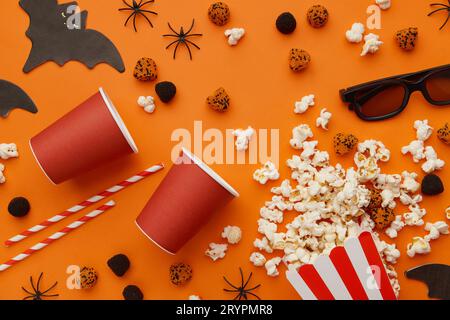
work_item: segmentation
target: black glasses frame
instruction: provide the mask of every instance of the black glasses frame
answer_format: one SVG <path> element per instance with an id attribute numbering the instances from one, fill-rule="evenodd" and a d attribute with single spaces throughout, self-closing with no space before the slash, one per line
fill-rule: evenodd
<path id="1" fill-rule="evenodd" d="M 359 118 L 366 121 L 377 121 L 391 118 L 402 112 L 408 104 L 411 94 L 416 91 L 420 91 L 424 97 L 430 104 L 438 106 L 450 105 L 450 100 L 446 101 L 437 101 L 433 100 L 428 92 L 426 85 L 426 80 L 438 73 L 446 70 L 450 70 L 450 64 L 448 64 L 417 72 L 394 76 L 373 81 L 350 87 L 350 88 L 340 90 L 340 94 L 342 101 L 349 104 L 349 110 L 355 111 Z M 362 111 L 362 107 L 364 103 L 384 89 L 390 84 L 403 86 L 405 92 L 403 101 L 401 105 L 398 109 L 388 114 L 379 116 L 367 116 Z M 358 94 L 370 88 L 372 89 L 360 98 Z M 381 85 L 378 89 L 373 86 L 377 84 Z"/>

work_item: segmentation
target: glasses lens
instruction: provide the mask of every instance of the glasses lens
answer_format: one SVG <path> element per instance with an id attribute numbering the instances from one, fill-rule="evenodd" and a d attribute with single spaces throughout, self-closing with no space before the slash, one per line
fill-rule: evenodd
<path id="1" fill-rule="evenodd" d="M 439 102 L 450 102 L 450 67 L 449 69 L 441 71 L 429 77 L 426 81 L 426 86 L 428 93 L 432 100 Z"/>
<path id="2" fill-rule="evenodd" d="M 406 93 L 405 88 L 403 85 L 396 83 L 389 83 L 387 84 L 374 85 L 357 94 L 356 99 L 360 106 L 361 113 L 367 117 L 379 117 L 388 115 L 399 110 L 402 106 Z"/>

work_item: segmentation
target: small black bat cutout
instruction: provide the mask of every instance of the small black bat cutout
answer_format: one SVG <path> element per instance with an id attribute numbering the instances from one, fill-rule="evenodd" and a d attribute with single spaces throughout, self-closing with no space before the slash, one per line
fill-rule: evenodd
<path id="1" fill-rule="evenodd" d="M 73 60 L 81 62 L 91 69 L 100 63 L 106 63 L 110 65 L 120 72 L 125 72 L 125 67 L 123 61 L 115 45 L 105 36 L 96 30 L 86 29 L 86 25 L 88 12 L 86 11 L 70 14 L 68 10 L 70 6 L 77 6 L 77 2 L 72 2 L 59 5 L 57 0 L 20 0 L 19 4 L 26 12 L 29 16 L 30 20 L 30 26 L 26 33 L 28 37 L 32 42 L 32 49 L 23 70 L 26 74 L 47 61 L 53 61 L 62 66 L 67 62 Z M 79 25 L 74 25 L 72 21 L 80 21 Z"/>
<path id="2" fill-rule="evenodd" d="M 21 88 L 14 84 L 5 80 L 0 80 L 0 116 L 6 118 L 12 109 L 22 109 L 34 113 L 38 112 L 37 108 L 31 99 Z"/>
<path id="3" fill-rule="evenodd" d="M 450 266 L 442 264 L 428 264 L 420 266 L 411 269 L 405 272 L 405 276 L 410 279 L 418 280 L 425 283 L 429 290 L 428 295 L 430 298 L 434 298 L 448 300 L 450 299 Z"/>

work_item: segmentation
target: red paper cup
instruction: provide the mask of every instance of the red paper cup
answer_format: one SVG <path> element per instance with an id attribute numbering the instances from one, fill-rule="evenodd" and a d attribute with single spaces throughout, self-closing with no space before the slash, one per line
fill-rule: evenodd
<path id="1" fill-rule="evenodd" d="M 58 184 L 91 170 L 120 157 L 138 152 L 138 149 L 123 121 L 111 101 L 102 88 L 97 93 L 36 136 L 30 140 L 30 147 L 40 167 L 45 174 L 54 184 Z"/>
<path id="2" fill-rule="evenodd" d="M 136 221 L 138 228 L 153 242 L 162 249 L 171 254 L 177 253 L 208 221 L 214 212 L 239 195 L 229 184 L 210 168 L 187 150 L 183 148 L 181 155 L 151 198 Z"/>

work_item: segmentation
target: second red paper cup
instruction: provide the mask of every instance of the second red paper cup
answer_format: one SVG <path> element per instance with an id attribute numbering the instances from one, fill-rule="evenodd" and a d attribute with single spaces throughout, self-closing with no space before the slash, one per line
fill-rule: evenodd
<path id="1" fill-rule="evenodd" d="M 177 253 L 209 220 L 214 212 L 239 195 L 229 184 L 210 168 L 187 150 L 183 149 L 180 157 L 153 195 L 148 203 L 136 221 L 137 226 L 148 238 L 165 251 L 171 254 Z"/>
<path id="2" fill-rule="evenodd" d="M 53 183 L 58 184 L 98 167 L 106 163 L 128 154 L 137 153 L 138 149 L 129 132 L 113 104 L 101 87 L 98 92 L 90 98 L 30 140 L 30 146 L 35 157 L 42 170 Z"/>

